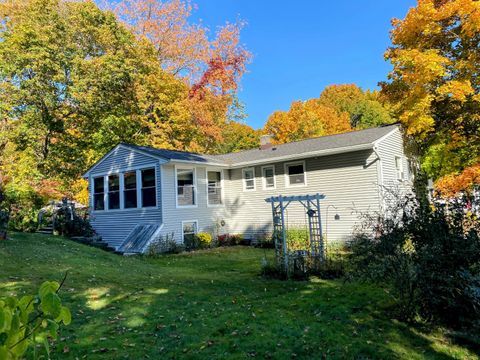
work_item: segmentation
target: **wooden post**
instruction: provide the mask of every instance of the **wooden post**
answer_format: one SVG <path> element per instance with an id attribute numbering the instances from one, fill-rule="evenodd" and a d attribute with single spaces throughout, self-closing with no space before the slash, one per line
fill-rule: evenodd
<path id="1" fill-rule="evenodd" d="M 284 261 L 285 270 L 288 276 L 288 260 L 287 241 L 286 236 L 285 221 L 284 214 L 283 199 L 281 195 L 279 197 L 279 202 L 281 211 L 282 231 L 282 241 L 283 245 Z"/>
<path id="2" fill-rule="evenodd" d="M 321 220 L 320 200 L 320 194 L 317 193 L 316 199 L 317 207 L 318 214 L 317 215 L 318 217 L 320 237 L 320 243 L 319 245 L 320 255 L 323 261 L 325 258 L 325 253 L 323 237 L 323 232 Z"/>

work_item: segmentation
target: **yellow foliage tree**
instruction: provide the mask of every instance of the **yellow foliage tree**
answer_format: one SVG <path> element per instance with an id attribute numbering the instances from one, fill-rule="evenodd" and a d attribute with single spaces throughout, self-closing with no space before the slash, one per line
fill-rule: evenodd
<path id="1" fill-rule="evenodd" d="M 480 2 L 472 0 L 419 0 L 416 7 L 411 9 L 403 20 L 393 19 L 392 44 L 384 56 L 394 65 L 387 82 L 382 83 L 382 95 L 394 104 L 394 111 L 405 127 L 407 134 L 412 136 L 416 141 L 423 160 L 423 168 L 428 175 L 436 179 L 455 173 L 461 173 L 463 169 L 480 164 L 480 80 L 478 73 L 480 58 Z"/>
<path id="2" fill-rule="evenodd" d="M 304 102 L 300 101 L 294 101 L 287 112 L 281 111 L 274 112 L 269 118 L 264 128 L 264 132 L 274 135 L 274 141 L 278 143 L 283 143 L 301 140 L 313 137 L 341 133 L 351 130 L 348 113 L 344 112 L 337 112 L 334 108 L 323 105 L 318 99 L 312 99 Z"/>

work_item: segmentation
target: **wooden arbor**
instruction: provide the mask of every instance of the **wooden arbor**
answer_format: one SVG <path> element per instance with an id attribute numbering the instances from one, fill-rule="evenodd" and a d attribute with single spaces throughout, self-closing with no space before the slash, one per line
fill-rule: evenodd
<path id="1" fill-rule="evenodd" d="M 324 199 L 325 195 L 319 193 L 312 195 L 282 196 L 276 196 L 265 199 L 265 201 L 271 204 L 273 220 L 273 237 L 275 244 L 276 257 L 278 265 L 283 266 L 285 271 L 289 274 L 290 257 L 296 257 L 301 256 L 311 258 L 316 262 L 316 260 L 321 261 L 325 260 L 325 247 L 322 230 L 320 206 L 320 200 Z M 285 211 L 292 202 L 300 203 L 304 207 L 308 220 L 308 226 L 309 248 L 299 254 L 298 250 L 295 254 L 288 248 L 287 233 L 285 215 Z"/>

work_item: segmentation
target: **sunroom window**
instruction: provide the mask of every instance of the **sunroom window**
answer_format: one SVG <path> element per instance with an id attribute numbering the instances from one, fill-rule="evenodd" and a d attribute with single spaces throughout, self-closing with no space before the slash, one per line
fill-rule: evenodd
<path id="1" fill-rule="evenodd" d="M 124 208 L 137 208 L 137 186 L 136 171 L 124 172 Z"/>
<path id="2" fill-rule="evenodd" d="M 207 175 L 208 179 L 208 205 L 222 205 L 222 189 L 221 172 L 217 171 L 208 171 Z"/>
<path id="3" fill-rule="evenodd" d="M 193 169 L 177 169 L 177 202 L 178 206 L 191 206 L 196 205 L 195 194 L 195 186 L 194 181 L 195 177 Z"/>
<path id="4" fill-rule="evenodd" d="M 103 177 L 98 177 L 94 178 L 94 210 L 104 210 L 105 208 L 105 198 L 104 185 L 105 187 L 104 181 L 104 177 L 102 176 Z"/>
<path id="5" fill-rule="evenodd" d="M 110 210 L 115 209 L 119 209 L 120 207 L 120 189 L 119 176 L 117 175 L 109 175 L 108 178 L 108 209 Z"/>
<path id="6" fill-rule="evenodd" d="M 298 163 L 294 163 L 288 164 L 286 165 L 287 181 L 287 185 L 290 186 L 300 186 L 305 185 L 306 181 L 305 180 L 305 165 L 302 161 Z"/>
<path id="7" fill-rule="evenodd" d="M 151 169 L 147 169 L 141 170 L 141 181 L 142 189 L 141 187 L 142 201 L 142 207 L 152 207 L 156 206 L 156 194 L 155 173 L 155 169 L 153 168 Z"/>

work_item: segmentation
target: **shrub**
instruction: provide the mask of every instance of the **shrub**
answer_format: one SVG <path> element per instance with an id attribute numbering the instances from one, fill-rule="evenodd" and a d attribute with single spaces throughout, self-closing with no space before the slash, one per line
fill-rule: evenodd
<path id="1" fill-rule="evenodd" d="M 95 232 L 92 227 L 87 217 L 86 211 L 82 217 L 70 206 L 65 202 L 64 202 L 60 208 L 56 212 L 54 216 L 54 227 L 57 232 L 61 235 L 72 237 L 73 236 L 91 236 L 95 234 Z"/>
<path id="2" fill-rule="evenodd" d="M 427 320 L 450 326 L 467 326 L 480 319 L 480 223 L 477 216 L 468 211 L 465 202 L 451 202 L 437 203 L 433 206 L 420 204 L 413 196 L 405 198 L 398 197 L 389 207 L 387 215 L 367 216 L 362 230 L 357 233 L 350 247 L 351 252 L 352 275 L 387 285 L 393 292 L 399 315 L 403 320 L 411 321 L 418 315 Z"/>
<path id="3" fill-rule="evenodd" d="M 60 285 L 56 282 L 44 282 L 40 287 L 37 295 L 27 295 L 17 298 L 12 296 L 0 297 L 0 359 L 22 359 L 29 348 L 35 346 L 39 343 L 44 344 L 48 356 L 49 354 L 49 345 L 48 338 L 56 338 L 58 330 L 60 324 L 68 325 L 71 321 L 71 315 L 69 309 L 62 305 L 58 292 Z"/>
<path id="4" fill-rule="evenodd" d="M 233 246 L 242 244 L 245 241 L 243 235 L 239 234 L 224 234 L 218 236 L 218 246 Z"/>
<path id="5" fill-rule="evenodd" d="M 267 234 L 262 234 L 258 236 L 257 236 L 255 245 L 256 247 L 265 248 L 275 248 L 275 244 L 272 236 Z"/>
<path id="6" fill-rule="evenodd" d="M 156 257 L 161 254 L 171 254 L 180 253 L 184 251 L 185 249 L 184 245 L 177 243 L 174 238 L 174 234 L 173 232 L 170 234 L 166 234 L 165 236 L 161 235 L 154 240 L 150 243 L 147 250 L 146 255 L 150 257 Z"/>
<path id="7" fill-rule="evenodd" d="M 287 239 L 288 249 L 292 251 L 301 250 L 306 250 L 310 248 L 309 241 L 309 236 L 307 228 L 293 227 L 286 230 L 286 235 Z"/>
<path id="8" fill-rule="evenodd" d="M 244 240 L 244 238 L 242 234 L 231 234 L 229 238 L 229 242 L 230 246 L 234 246 L 242 244 L 242 243 Z"/>
<path id="9" fill-rule="evenodd" d="M 212 235 L 206 232 L 199 232 L 197 235 L 196 233 L 197 243 L 200 248 L 207 248 L 212 246 L 212 242 L 213 238 Z"/>

